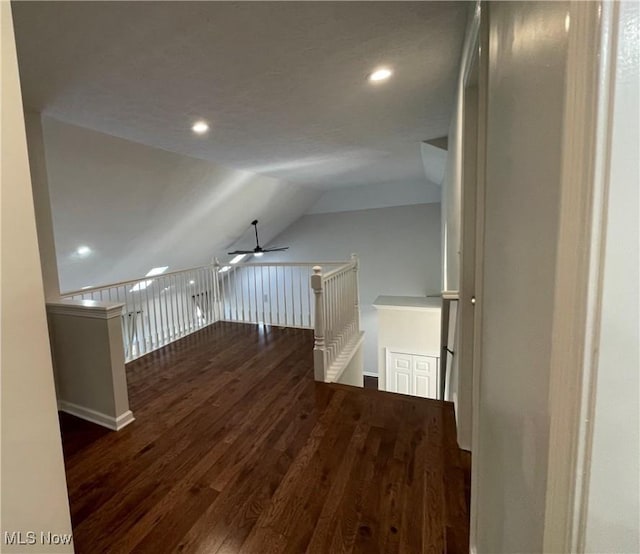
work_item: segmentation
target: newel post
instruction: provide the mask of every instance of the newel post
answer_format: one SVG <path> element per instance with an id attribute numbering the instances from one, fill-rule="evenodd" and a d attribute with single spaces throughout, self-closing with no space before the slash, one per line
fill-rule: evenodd
<path id="1" fill-rule="evenodd" d="M 325 343 L 323 290 L 322 279 L 322 268 L 319 266 L 314 266 L 311 278 L 311 286 L 314 292 L 315 300 L 314 346 L 314 376 L 315 380 L 324 382 L 326 373 L 325 370 Z"/>
<path id="2" fill-rule="evenodd" d="M 352 262 L 354 265 L 354 293 L 355 297 L 354 302 L 355 317 L 356 327 L 356 332 L 360 332 L 360 321 L 359 298 L 359 259 L 356 253 L 352 253 L 351 256 Z"/>

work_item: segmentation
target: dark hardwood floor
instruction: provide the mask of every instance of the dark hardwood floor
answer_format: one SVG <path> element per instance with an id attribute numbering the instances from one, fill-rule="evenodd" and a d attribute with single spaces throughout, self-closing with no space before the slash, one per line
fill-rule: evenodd
<path id="1" fill-rule="evenodd" d="M 315 383 L 312 368 L 312 332 L 227 323 L 218 323 L 128 365 L 130 401 L 136 420 L 120 432 L 111 432 L 62 413 L 61 423 L 76 553 L 178 552 L 267 554 L 271 552 L 468 553 L 468 511 L 465 496 L 466 461 L 456 445 L 454 414 L 451 404 L 338 385 Z"/>

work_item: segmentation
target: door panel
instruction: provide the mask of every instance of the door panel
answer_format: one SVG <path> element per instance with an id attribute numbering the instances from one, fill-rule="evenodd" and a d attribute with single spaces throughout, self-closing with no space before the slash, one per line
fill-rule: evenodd
<path id="1" fill-rule="evenodd" d="M 415 396 L 423 397 L 426 398 L 430 397 L 430 392 L 433 387 L 432 380 L 429 375 L 416 374 L 414 377 L 414 384 Z"/>
<path id="2" fill-rule="evenodd" d="M 395 390 L 391 392 L 395 392 L 408 395 L 411 394 L 411 381 L 409 372 L 401 372 L 399 371 L 395 373 Z"/>
<path id="3" fill-rule="evenodd" d="M 411 381 L 412 359 L 411 355 L 398 353 L 390 353 L 389 358 L 389 366 L 387 370 L 387 391 L 394 392 L 405 394 L 411 394 Z"/>
<path id="4" fill-rule="evenodd" d="M 437 366 L 438 368 L 437 358 L 425 356 L 413 355 L 412 358 L 413 362 L 412 366 L 413 370 L 413 394 L 417 396 L 428 398 L 437 398 Z"/>

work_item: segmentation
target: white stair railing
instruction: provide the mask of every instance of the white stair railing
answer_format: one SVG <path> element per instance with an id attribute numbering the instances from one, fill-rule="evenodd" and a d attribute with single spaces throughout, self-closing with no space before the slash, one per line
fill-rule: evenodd
<path id="1" fill-rule="evenodd" d="M 362 338 L 360 330 L 359 311 L 358 273 L 359 265 L 357 256 L 352 255 L 352 261 L 324 274 L 322 266 L 314 266 L 310 284 L 315 296 L 315 316 L 314 369 L 315 379 L 319 381 L 332 382 L 338 379 L 351 359 Z"/>
<path id="2" fill-rule="evenodd" d="M 126 362 L 130 361 L 164 346 L 217 321 L 225 321 L 313 329 L 316 315 L 316 306 L 309 284 L 314 268 L 319 262 L 250 263 L 222 266 L 217 262 L 212 265 L 135 279 L 97 287 L 92 287 L 65 293 L 62 299 L 104 301 L 123 303 L 122 328 Z M 346 268 L 357 269 L 357 260 L 349 262 L 320 262 L 323 267 L 332 270 L 327 277 L 328 297 L 337 302 L 339 289 L 344 300 L 348 291 Z M 335 307 L 332 307 L 330 323 L 331 341 L 329 359 L 333 361 L 348 338 L 344 331 L 333 333 L 334 327 L 342 324 Z"/>
<path id="3" fill-rule="evenodd" d="M 219 294 L 219 284 L 215 266 L 205 266 L 186 270 L 121 282 L 101 287 L 93 287 L 67 293 L 62 295 L 62 299 L 104 301 L 124 303 L 122 323 L 125 357 L 127 362 L 175 341 L 220 319 Z"/>
<path id="4" fill-rule="evenodd" d="M 217 262 L 221 303 L 220 310 L 220 318 L 226 321 L 263 324 L 277 326 L 312 329 L 314 325 L 314 314 L 315 308 L 309 283 L 313 268 L 319 262 L 244 263 L 222 266 Z M 345 262 L 323 262 L 325 266 L 334 267 L 344 266 Z"/>

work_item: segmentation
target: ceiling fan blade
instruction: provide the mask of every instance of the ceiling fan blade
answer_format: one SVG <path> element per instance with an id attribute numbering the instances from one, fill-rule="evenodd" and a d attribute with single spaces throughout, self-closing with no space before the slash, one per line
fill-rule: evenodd
<path id="1" fill-rule="evenodd" d="M 228 255 L 250 254 L 252 254 L 255 252 L 253 250 L 235 250 L 237 251 L 229 252 L 228 251 Z"/>
<path id="2" fill-rule="evenodd" d="M 263 252 L 270 252 L 285 251 L 289 249 L 289 247 L 282 247 L 278 248 L 268 248 L 263 250 Z"/>

